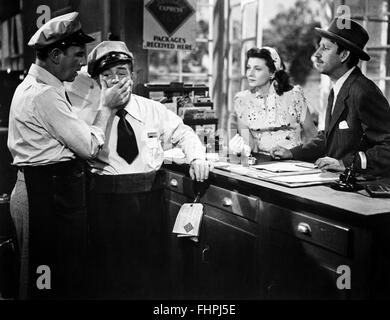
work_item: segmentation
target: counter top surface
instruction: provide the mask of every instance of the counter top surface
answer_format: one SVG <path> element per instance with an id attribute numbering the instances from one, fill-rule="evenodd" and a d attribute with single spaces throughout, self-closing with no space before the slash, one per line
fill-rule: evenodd
<path id="1" fill-rule="evenodd" d="M 390 198 L 371 198 L 365 190 L 354 192 L 345 192 L 334 190 L 328 185 L 318 185 L 292 188 L 243 175 L 215 168 L 210 174 L 210 183 L 220 185 L 231 190 L 239 190 L 244 188 L 252 194 L 261 198 L 272 198 L 275 204 L 280 201 L 281 206 L 286 200 L 291 200 L 317 207 L 326 212 L 328 210 L 338 213 L 340 212 L 352 214 L 361 218 L 376 216 L 381 216 L 384 214 L 390 214 Z M 174 164 L 172 165 L 166 165 L 165 168 L 184 173 L 188 173 L 188 166 L 178 165 Z M 389 180 L 384 181 L 389 184 Z"/>

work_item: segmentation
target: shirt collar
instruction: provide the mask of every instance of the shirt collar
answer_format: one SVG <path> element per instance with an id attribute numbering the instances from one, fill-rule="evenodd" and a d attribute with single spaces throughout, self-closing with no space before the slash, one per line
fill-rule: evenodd
<path id="1" fill-rule="evenodd" d="M 356 67 L 355 66 L 349 70 L 341 77 L 335 82 L 333 83 L 332 81 L 333 87 L 333 88 L 335 96 L 337 96 L 341 88 L 346 80 Z"/>
<path id="2" fill-rule="evenodd" d="M 63 83 L 56 77 L 48 71 L 45 69 L 33 63 L 30 68 L 29 70 L 29 74 L 36 78 L 41 82 L 45 83 L 63 91 L 65 91 L 65 89 Z"/>
<path id="3" fill-rule="evenodd" d="M 145 123 L 143 118 L 141 115 L 140 105 L 138 99 L 136 95 L 132 94 L 129 102 L 126 106 L 125 109 L 128 114 L 137 120 L 142 123 Z"/>

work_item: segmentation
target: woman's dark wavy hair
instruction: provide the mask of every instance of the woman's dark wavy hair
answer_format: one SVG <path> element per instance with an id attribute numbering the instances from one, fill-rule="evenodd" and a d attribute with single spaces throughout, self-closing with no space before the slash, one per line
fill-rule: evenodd
<path id="1" fill-rule="evenodd" d="M 248 63 L 249 58 L 256 58 L 265 59 L 266 65 L 269 69 L 271 73 L 275 72 L 273 80 L 275 80 L 274 86 L 277 94 L 281 95 L 285 92 L 290 91 L 293 87 L 290 82 L 290 78 L 288 74 L 285 70 L 285 65 L 281 59 L 281 63 L 283 70 L 276 71 L 275 65 L 270 53 L 267 49 L 263 48 L 259 49 L 260 48 L 252 48 L 247 51 L 246 57 Z"/>

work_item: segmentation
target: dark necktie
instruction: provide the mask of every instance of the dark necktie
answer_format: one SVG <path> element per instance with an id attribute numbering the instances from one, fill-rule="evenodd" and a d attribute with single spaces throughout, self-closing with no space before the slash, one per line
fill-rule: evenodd
<path id="1" fill-rule="evenodd" d="M 124 159 L 130 164 L 134 161 L 139 152 L 134 131 L 130 124 L 126 121 L 125 117 L 127 113 L 124 109 L 120 109 L 116 114 L 119 118 L 118 126 L 117 131 L 118 138 L 117 143 L 117 151 L 118 155 Z"/>
<path id="2" fill-rule="evenodd" d="M 333 106 L 334 98 L 334 91 L 335 90 L 331 89 L 328 99 L 328 103 L 326 111 L 325 126 L 325 132 L 327 132 L 329 128 L 331 117 L 332 110 Z"/>

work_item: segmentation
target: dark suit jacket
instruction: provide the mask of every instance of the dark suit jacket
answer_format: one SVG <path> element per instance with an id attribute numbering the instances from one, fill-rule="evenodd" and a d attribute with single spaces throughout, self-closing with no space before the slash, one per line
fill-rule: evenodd
<path id="1" fill-rule="evenodd" d="M 343 160 L 345 167 L 350 165 L 357 150 L 361 150 L 365 152 L 367 159 L 367 170 L 362 170 L 359 156 L 356 157 L 356 167 L 358 172 L 376 175 L 390 176 L 390 107 L 388 102 L 380 90 L 373 82 L 363 75 L 357 66 L 344 83 L 338 94 L 334 109 L 329 123 L 326 123 L 325 130 L 320 132 L 316 137 L 306 144 L 291 149 L 294 159 L 314 162 L 318 158 L 328 156 L 339 160 Z M 363 133 L 367 134 L 362 144 L 359 149 L 359 146 Z M 346 121 L 348 128 L 343 129 Z M 332 106 L 328 106 L 327 113 Z"/>

